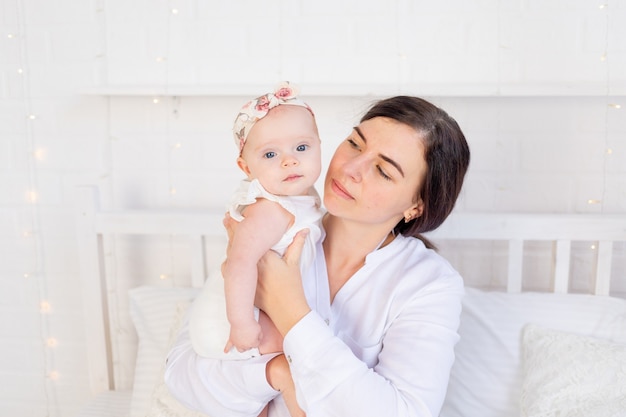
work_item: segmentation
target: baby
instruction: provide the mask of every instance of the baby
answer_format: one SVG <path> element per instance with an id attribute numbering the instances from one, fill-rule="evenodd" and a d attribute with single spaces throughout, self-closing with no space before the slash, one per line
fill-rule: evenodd
<path id="1" fill-rule="evenodd" d="M 237 165 L 247 176 L 233 196 L 229 209 L 230 216 L 240 222 L 230 240 L 231 248 L 221 274 L 214 274 L 209 277 L 192 307 L 190 321 L 190 337 L 195 351 L 202 356 L 226 360 L 251 358 L 259 355 L 259 346 L 264 353 L 282 351 L 282 338 L 268 318 L 253 306 L 257 282 L 257 262 L 269 249 L 283 254 L 297 232 L 303 229 L 309 229 L 301 260 L 301 268 L 307 267 L 314 258 L 316 241 L 321 237 L 321 217 L 320 198 L 313 186 L 321 171 L 320 139 L 313 111 L 306 103 L 298 99 L 293 85 L 287 82 L 281 84 L 274 92 L 263 95 L 245 104 L 235 119 L 233 131 L 239 152 Z"/>

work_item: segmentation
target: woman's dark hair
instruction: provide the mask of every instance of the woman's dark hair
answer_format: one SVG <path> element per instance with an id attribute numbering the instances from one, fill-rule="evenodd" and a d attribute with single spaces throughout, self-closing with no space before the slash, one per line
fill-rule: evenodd
<path id="1" fill-rule="evenodd" d="M 453 209 L 461 189 L 470 159 L 470 151 L 464 135 L 456 121 L 443 110 L 421 98 L 406 96 L 397 96 L 379 101 L 361 118 L 361 122 L 377 117 L 386 117 L 407 125 L 415 129 L 421 136 L 425 149 L 424 157 L 427 167 L 425 178 L 417 196 L 421 198 L 424 205 L 422 215 L 408 222 L 401 220 L 394 228 L 394 233 L 420 238 L 429 247 L 435 247 L 427 240 L 421 234 L 435 229 L 443 223 Z"/>

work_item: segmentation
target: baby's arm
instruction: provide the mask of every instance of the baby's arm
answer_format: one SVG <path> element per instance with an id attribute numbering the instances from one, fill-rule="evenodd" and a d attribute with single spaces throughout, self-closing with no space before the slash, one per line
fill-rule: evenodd
<path id="1" fill-rule="evenodd" d="M 244 218 L 236 228 L 231 240 L 231 245 L 223 271 L 225 280 L 224 284 L 228 319 L 231 326 L 230 337 L 225 350 L 229 350 L 232 345 L 242 351 L 258 346 L 262 336 L 260 327 L 253 314 L 257 279 L 257 263 L 261 257 L 277 243 L 293 222 L 293 215 L 277 203 L 264 199 L 260 199 L 245 209 Z"/>

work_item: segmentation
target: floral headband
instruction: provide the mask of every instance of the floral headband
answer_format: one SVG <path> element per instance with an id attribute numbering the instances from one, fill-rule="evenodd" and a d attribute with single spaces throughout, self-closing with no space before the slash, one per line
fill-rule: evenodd
<path id="1" fill-rule="evenodd" d="M 313 116 L 313 110 L 303 101 L 297 98 L 298 91 L 296 87 L 288 82 L 282 82 L 277 87 L 273 93 L 267 93 L 248 102 L 241 108 L 234 122 L 233 132 L 235 138 L 235 142 L 241 152 L 246 142 L 249 133 L 256 122 L 264 117 L 268 114 L 269 110 L 280 105 L 295 105 L 303 107 L 310 111 Z"/>

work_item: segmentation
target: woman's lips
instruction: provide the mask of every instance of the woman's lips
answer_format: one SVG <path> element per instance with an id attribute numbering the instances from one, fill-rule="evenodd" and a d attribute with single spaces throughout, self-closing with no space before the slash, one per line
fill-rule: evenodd
<path id="1" fill-rule="evenodd" d="M 334 192 L 339 196 L 345 199 L 353 199 L 355 198 L 342 187 L 336 180 L 332 180 L 331 183 L 331 187 Z"/>

